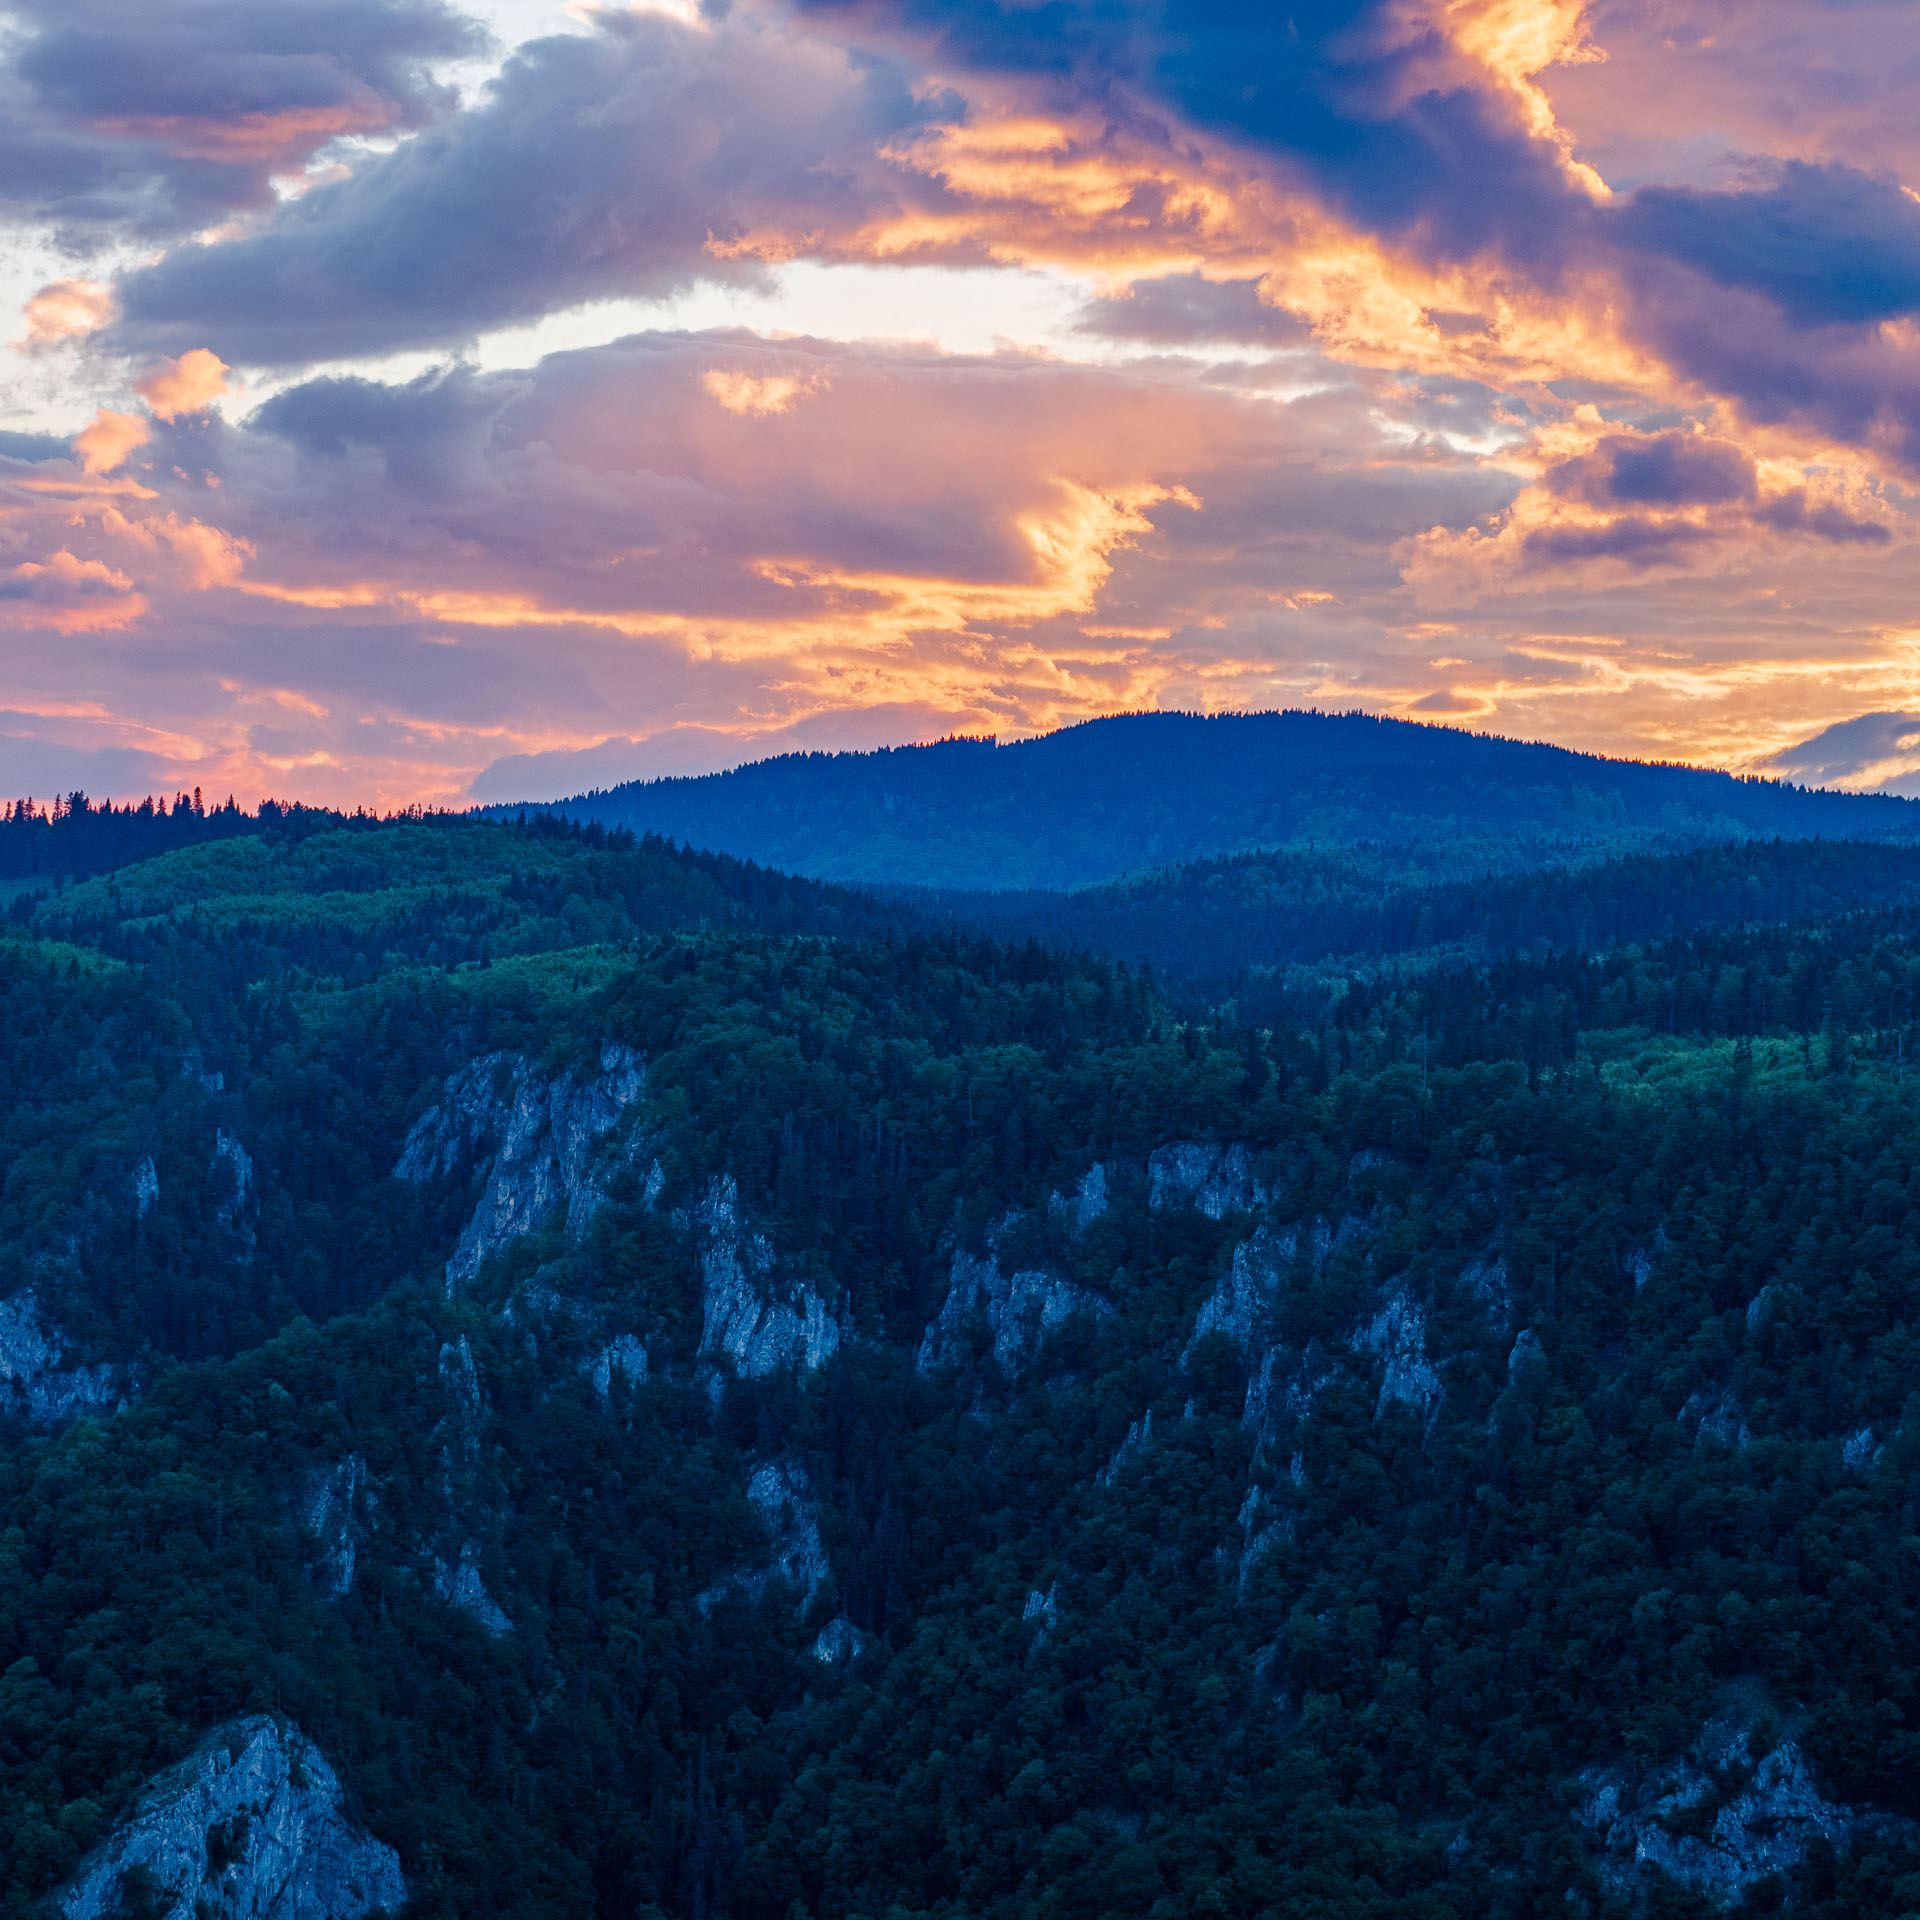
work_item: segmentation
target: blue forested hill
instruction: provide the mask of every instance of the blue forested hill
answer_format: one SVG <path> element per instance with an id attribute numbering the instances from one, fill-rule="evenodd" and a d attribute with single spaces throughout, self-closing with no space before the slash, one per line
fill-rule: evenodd
<path id="1" fill-rule="evenodd" d="M 1245 850 L 1288 847 L 1417 846 L 1429 879 L 1464 877 L 1580 854 L 1685 847 L 1752 837 L 1920 838 L 1920 803 L 1890 797 L 1831 794 L 1685 767 L 1616 760 L 1366 715 L 1281 712 L 1207 717 L 1160 712 L 1098 720 L 1015 745 L 970 738 L 866 753 L 786 755 L 716 775 L 632 783 L 558 804 L 567 817 L 651 832 L 810 876 L 863 882 L 988 889 L 1081 887 L 1139 869 Z"/>

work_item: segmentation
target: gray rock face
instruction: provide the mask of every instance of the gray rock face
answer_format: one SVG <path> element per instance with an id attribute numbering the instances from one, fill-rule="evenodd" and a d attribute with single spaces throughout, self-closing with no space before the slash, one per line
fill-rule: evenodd
<path id="1" fill-rule="evenodd" d="M 1382 1414 L 1390 1404 L 1401 1403 L 1423 1414 L 1440 1394 L 1440 1378 L 1426 1351 L 1426 1326 L 1424 1310 L 1402 1291 L 1392 1294 L 1381 1311 L 1360 1333 L 1359 1347 L 1380 1356 L 1383 1371 L 1375 1415 Z"/>
<path id="2" fill-rule="evenodd" d="M 1237 1558 L 1237 1591 L 1243 1598 L 1253 1572 L 1260 1562 L 1273 1548 L 1292 1537 L 1294 1526 L 1292 1514 L 1274 1503 L 1262 1489 L 1256 1486 L 1249 1488 L 1238 1517 L 1243 1540 Z"/>
<path id="3" fill-rule="evenodd" d="M 1231 1213 L 1252 1211 L 1265 1204 L 1268 1195 L 1253 1179 L 1251 1154 L 1245 1145 L 1185 1141 L 1166 1144 L 1151 1153 L 1148 1163 L 1149 1207 L 1155 1211 L 1188 1204 L 1217 1221 Z"/>
<path id="4" fill-rule="evenodd" d="M 58 1426 L 77 1418 L 98 1416 L 115 1410 L 125 1398 L 119 1371 L 109 1365 L 65 1365 L 68 1349 L 65 1336 L 42 1313 L 36 1294 L 29 1289 L 0 1301 L 0 1410 L 41 1429 Z"/>
<path id="5" fill-rule="evenodd" d="M 1105 1164 L 1096 1162 L 1079 1180 L 1071 1197 L 1055 1191 L 1050 1200 L 1050 1211 L 1064 1217 L 1074 1233 L 1084 1233 L 1092 1223 L 1106 1213 L 1110 1202 L 1109 1171 Z"/>
<path id="6" fill-rule="evenodd" d="M 1461 1271 L 1460 1282 L 1479 1299 L 1496 1326 L 1503 1327 L 1509 1324 L 1512 1310 L 1510 1282 L 1504 1258 L 1496 1255 L 1472 1261 Z"/>
<path id="7" fill-rule="evenodd" d="M 603 1347 L 591 1363 L 589 1376 L 597 1396 L 604 1402 L 611 1396 L 616 1381 L 623 1381 L 629 1386 L 637 1386 L 647 1380 L 648 1356 L 644 1344 L 633 1334 L 621 1334 Z"/>
<path id="8" fill-rule="evenodd" d="M 438 1357 L 438 1373 L 448 1412 L 443 1424 L 442 1467 L 450 1481 L 456 1475 L 472 1475 L 479 1465 L 480 1434 L 484 1407 L 477 1367 L 468 1337 L 462 1333 L 457 1340 L 442 1344 Z"/>
<path id="9" fill-rule="evenodd" d="M 1818 1792 L 1797 1745 L 1785 1740 L 1756 1760 L 1746 1730 L 1721 1721 L 1708 1728 L 1689 1756 L 1637 1778 L 1620 1768 L 1591 1769 L 1582 1779 L 1589 1792 L 1578 1817 L 1601 1841 L 1606 1876 L 1618 1891 L 1631 1892 L 1657 1871 L 1726 1905 L 1739 1901 L 1758 1880 L 1797 1867 L 1816 1836 L 1839 1846 L 1855 1824 L 1853 1810 L 1829 1802 Z"/>
<path id="10" fill-rule="evenodd" d="M 1152 1445 L 1153 1431 L 1152 1412 L 1150 1408 L 1142 1417 L 1130 1423 L 1128 1431 L 1110 1458 L 1096 1475 L 1096 1485 L 1103 1487 L 1109 1486 L 1130 1461 L 1142 1454 Z"/>
<path id="11" fill-rule="evenodd" d="M 217 1132 L 212 1164 L 216 1177 L 224 1176 L 227 1186 L 227 1195 L 219 1204 L 217 1210 L 221 1218 L 230 1224 L 236 1222 L 251 1198 L 253 1189 L 253 1167 L 250 1155 L 236 1136 L 222 1128 Z M 157 1177 L 153 1186 L 157 1198 Z"/>
<path id="12" fill-rule="evenodd" d="M 1204 1336 L 1219 1333 L 1231 1340 L 1249 1365 L 1250 1379 L 1243 1415 L 1248 1428 L 1262 1433 L 1277 1409 L 1305 1415 L 1314 1393 L 1328 1376 L 1301 1354 L 1284 1348 L 1275 1338 L 1274 1315 L 1282 1291 L 1294 1267 L 1303 1255 L 1317 1274 L 1335 1250 L 1365 1230 L 1365 1222 L 1350 1214 L 1333 1227 L 1321 1220 L 1277 1230 L 1262 1228 L 1235 1249 L 1230 1269 L 1200 1309 L 1186 1351 L 1187 1356 Z"/>
<path id="13" fill-rule="evenodd" d="M 325 1759 L 296 1727 L 260 1715 L 219 1728 L 190 1757 L 149 1784 L 129 1820 L 92 1855 L 55 1905 L 63 1920 L 106 1920 L 120 1911 L 129 1873 L 143 1868 L 166 1903 L 161 1910 L 169 1920 L 355 1920 L 380 1911 L 397 1912 L 408 1896 L 396 1853 L 343 1818 L 340 1783 Z"/>
<path id="14" fill-rule="evenodd" d="M 309 1570 L 317 1590 L 325 1598 L 342 1599 L 352 1590 L 359 1544 L 371 1519 L 374 1501 L 363 1456 L 355 1454 L 315 1476 L 302 1517 L 318 1548 Z"/>
<path id="15" fill-rule="evenodd" d="M 824 1665 L 833 1666 L 845 1664 L 855 1660 L 864 1649 L 866 1638 L 843 1614 L 827 1623 L 817 1636 L 810 1651 L 813 1658 Z"/>
<path id="16" fill-rule="evenodd" d="M 1036 1647 L 1048 1639 L 1057 1628 L 1059 1617 L 1058 1582 L 1054 1581 L 1046 1591 L 1037 1589 L 1031 1590 L 1023 1606 L 1022 1621 L 1034 1625 Z"/>
<path id="17" fill-rule="evenodd" d="M 1046 1334 L 1078 1312 L 1102 1316 L 1111 1311 L 1107 1304 L 1060 1276 L 1042 1269 L 1024 1269 L 1004 1274 L 995 1255 L 977 1256 L 958 1251 L 953 1257 L 948 1293 L 940 1312 L 924 1336 L 915 1361 L 923 1375 L 964 1358 L 968 1350 L 966 1330 L 976 1314 L 984 1316 L 992 1336 L 995 1359 L 1008 1376 L 1018 1375 L 1035 1357 Z"/>
<path id="18" fill-rule="evenodd" d="M 837 1351 L 841 1334 L 821 1297 L 805 1284 L 779 1282 L 770 1243 L 743 1222 L 736 1182 L 730 1174 L 712 1181 L 695 1217 L 700 1236 L 703 1289 L 703 1329 L 699 1352 L 704 1357 L 730 1356 L 738 1374 L 759 1378 L 787 1368 L 815 1370 Z"/>
<path id="19" fill-rule="evenodd" d="M 484 1167 L 485 1188 L 446 1266 L 449 1292 L 471 1281 L 483 1263 L 520 1237 L 548 1223 L 565 1206 L 570 1232 L 583 1233 L 601 1202 L 617 1162 L 596 1151 L 645 1091 L 645 1065 L 632 1050 L 609 1042 L 602 1050 L 598 1075 L 580 1080 L 570 1071 L 549 1079 L 535 1075 L 524 1056 L 496 1052 L 476 1060 L 448 1081 L 441 1101 L 414 1123 L 395 1169 L 395 1177 L 416 1183 Z"/>
<path id="20" fill-rule="evenodd" d="M 511 1631 L 512 1622 L 486 1588 L 479 1569 L 480 1550 L 475 1542 L 468 1540 L 460 1544 L 452 1561 L 435 1556 L 433 1587 L 446 1604 L 471 1618 L 491 1637 L 500 1637 Z"/>
<path id="21" fill-rule="evenodd" d="M 829 1577 L 830 1565 L 819 1530 L 811 1484 L 803 1468 L 793 1463 L 772 1463 L 754 1470 L 746 1494 L 766 1531 L 771 1549 L 770 1558 L 758 1567 L 729 1576 L 696 1596 L 696 1607 L 704 1614 L 723 1597 L 737 1593 L 756 1599 L 775 1581 L 785 1581 L 798 1590 L 803 1613 Z"/>
<path id="22" fill-rule="evenodd" d="M 1264 1228 L 1235 1248 L 1230 1270 L 1200 1309 L 1187 1351 L 1209 1334 L 1222 1333 L 1249 1359 L 1266 1346 L 1275 1301 L 1299 1250 L 1299 1229 L 1290 1229 L 1277 1233 Z"/>

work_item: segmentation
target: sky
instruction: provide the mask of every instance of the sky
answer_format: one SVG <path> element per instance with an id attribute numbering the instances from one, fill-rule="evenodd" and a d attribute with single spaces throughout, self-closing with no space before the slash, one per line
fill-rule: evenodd
<path id="1" fill-rule="evenodd" d="M 1920 19 L 1906 0 L 1127 0 L 668 0 L 646 7 L 493 0 L 12 0 L 0 30 L 0 793 L 230 794 L 384 808 L 540 797 L 803 749 L 1034 732 L 1121 710 L 1364 709 L 1606 752 L 1920 792 Z"/>

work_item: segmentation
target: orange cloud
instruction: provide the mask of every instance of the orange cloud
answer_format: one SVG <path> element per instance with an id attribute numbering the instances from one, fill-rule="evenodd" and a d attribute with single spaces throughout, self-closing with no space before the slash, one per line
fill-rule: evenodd
<path id="1" fill-rule="evenodd" d="M 788 412 L 797 400 L 819 391 L 825 382 L 819 374 L 776 374 L 757 376 L 747 372 L 714 368 L 702 373 L 701 385 L 729 413 L 748 416 Z"/>
<path id="2" fill-rule="evenodd" d="M 81 558 L 61 548 L 41 562 L 20 563 L 0 579 L 0 620 L 10 625 L 30 625 L 68 633 L 124 628 L 145 612 L 146 602 L 134 592 L 131 578 L 98 560 Z"/>
<path id="3" fill-rule="evenodd" d="M 134 450 L 147 443 L 151 433 L 148 423 L 138 415 L 100 409 L 91 424 L 74 437 L 73 445 L 87 473 L 96 475 L 109 473 L 122 464 Z"/>
<path id="4" fill-rule="evenodd" d="M 227 390 L 227 365 L 208 349 L 196 348 L 157 366 L 137 380 L 134 387 L 156 417 L 166 421 L 204 409 Z"/>
<path id="5" fill-rule="evenodd" d="M 25 352 L 39 351 L 70 338 L 90 333 L 105 325 L 113 315 L 112 292 L 102 284 L 78 279 L 60 279 L 48 284 L 31 296 L 24 309 L 25 331 L 14 344 Z"/>

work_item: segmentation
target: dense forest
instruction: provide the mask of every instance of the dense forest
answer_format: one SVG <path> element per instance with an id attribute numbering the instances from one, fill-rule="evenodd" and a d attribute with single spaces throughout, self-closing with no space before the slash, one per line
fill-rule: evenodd
<path id="1" fill-rule="evenodd" d="M 1390 849 L 1409 878 L 1460 880 L 1612 852 L 1669 851 L 1752 838 L 1920 839 L 1920 803 L 1886 796 L 1819 792 L 1697 768 L 1605 759 L 1562 749 L 1361 714 L 1288 711 L 1258 714 L 1145 713 L 1093 721 L 1013 744 L 966 738 L 872 752 L 788 754 L 715 775 L 636 782 L 557 803 L 563 817 L 654 834 L 825 879 L 975 890 L 1080 888 L 1148 869 L 1243 852 Z"/>
<path id="2" fill-rule="evenodd" d="M 882 897 L 558 819 L 281 822 L 252 823 L 17 903 L 0 950 L 0 1917 L 39 1914 L 146 1804 L 145 1785 L 251 1714 L 295 1724 L 339 1774 L 346 1816 L 398 1859 L 411 1916 L 1181 1916 L 1900 1915 L 1920 1909 L 1920 1175 L 1920 856 L 1897 847 L 1761 842 L 1543 867 L 1467 886 L 1392 848 L 1217 862 L 1067 899 Z M 190 1915 L 144 1868 L 120 1884 L 121 1911 Z M 231 1821 L 193 1842 L 222 1871 L 248 1844 Z"/>

